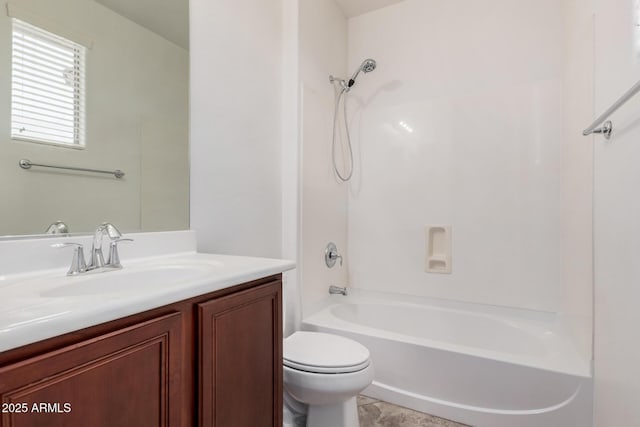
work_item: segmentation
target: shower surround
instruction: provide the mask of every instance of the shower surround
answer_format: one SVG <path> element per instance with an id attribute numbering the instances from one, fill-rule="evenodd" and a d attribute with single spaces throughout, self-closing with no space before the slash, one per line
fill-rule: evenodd
<path id="1" fill-rule="evenodd" d="M 585 141 L 576 149 L 572 141 L 566 124 L 574 113 L 566 111 L 566 96 L 576 85 L 565 72 L 578 58 L 565 55 L 573 20 L 557 0 L 484 0 L 478 3 L 459 0 L 408 0 L 348 20 L 349 68 L 356 67 L 363 56 L 376 58 L 379 67 L 349 95 L 356 165 L 347 203 L 349 284 L 357 288 L 566 314 L 583 357 L 590 359 L 591 278 L 569 270 L 577 262 L 590 271 L 591 195 L 576 190 L 566 171 L 585 178 L 583 186 L 590 189 L 591 148 Z M 452 226 L 452 274 L 425 273 L 425 227 L 428 223 Z M 587 107 L 593 105 L 592 99 L 577 99 Z M 573 234 L 565 232 L 568 224 L 574 223 Z M 575 239 L 587 240 L 583 250 Z"/>

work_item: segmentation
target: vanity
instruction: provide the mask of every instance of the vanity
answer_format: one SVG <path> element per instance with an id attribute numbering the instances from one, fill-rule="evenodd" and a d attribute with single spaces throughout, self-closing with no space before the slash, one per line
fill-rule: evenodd
<path id="1" fill-rule="evenodd" d="M 7 245 L 13 245 L 18 252 L 27 248 L 33 253 L 52 251 L 54 259 L 47 260 L 56 266 L 26 273 L 17 271 L 0 277 L 0 395 L 3 406 L 0 427 L 47 426 L 282 426 L 282 272 L 294 267 L 292 262 L 270 259 L 202 254 L 195 252 L 194 232 L 171 232 L 171 245 L 162 245 L 163 233 L 141 233 L 134 236 L 137 244 L 122 248 L 123 270 L 69 277 L 59 265 L 71 255 L 51 249 L 49 245 L 70 239 L 64 238 L 6 242 L 0 242 L 0 252 L 11 258 Z M 14 270 L 20 270 L 26 264 L 15 255 Z M 157 253 L 136 258 L 148 251 Z"/>

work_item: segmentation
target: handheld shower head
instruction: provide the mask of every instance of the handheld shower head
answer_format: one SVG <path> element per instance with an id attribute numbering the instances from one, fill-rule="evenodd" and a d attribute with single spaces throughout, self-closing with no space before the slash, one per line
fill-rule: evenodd
<path id="1" fill-rule="evenodd" d="M 377 65 L 376 61 L 370 58 L 363 61 L 359 68 L 355 71 L 348 83 L 348 88 L 352 87 L 355 83 L 355 81 L 360 72 L 368 73 L 375 70 Z"/>
<path id="2" fill-rule="evenodd" d="M 334 113 L 333 128 L 333 135 L 331 147 L 331 152 L 333 168 L 336 175 L 342 182 L 346 182 L 350 180 L 354 171 L 354 160 L 352 146 L 349 131 L 347 110 L 346 95 L 351 89 L 360 72 L 368 73 L 376 69 L 377 64 L 375 60 L 369 58 L 363 61 L 356 71 L 348 81 L 330 75 L 329 78 L 330 83 L 333 84 L 337 81 L 340 85 L 341 89 L 337 95 Z M 343 108 L 345 129 L 348 151 L 348 156 L 346 160 L 350 163 L 349 171 L 345 171 L 345 176 L 342 175 L 337 165 L 335 153 L 336 149 L 336 137 L 337 131 L 338 113 L 341 99 L 343 102 Z"/>
<path id="3" fill-rule="evenodd" d="M 360 68 L 366 73 L 368 73 L 376 69 L 377 64 L 375 60 L 371 59 L 366 59 L 362 64 Z"/>

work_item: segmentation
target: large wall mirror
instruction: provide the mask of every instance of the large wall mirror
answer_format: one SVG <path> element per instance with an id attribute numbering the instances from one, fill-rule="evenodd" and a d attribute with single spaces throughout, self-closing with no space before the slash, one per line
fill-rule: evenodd
<path id="1" fill-rule="evenodd" d="M 104 220 L 113 223 L 123 232 L 189 229 L 188 89 L 189 81 L 188 0 L 12 0 L 4 4 L 0 19 L 0 236 L 44 234 L 50 224 L 63 220 L 70 233 L 88 233 Z M 101 173 L 120 170 L 125 175 Z"/>

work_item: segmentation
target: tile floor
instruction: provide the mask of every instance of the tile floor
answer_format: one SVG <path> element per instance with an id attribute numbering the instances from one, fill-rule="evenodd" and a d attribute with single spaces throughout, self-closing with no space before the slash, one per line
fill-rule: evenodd
<path id="1" fill-rule="evenodd" d="M 469 427 L 458 423 L 415 411 L 361 395 L 358 398 L 358 409 L 360 421 L 360 427 Z"/>

